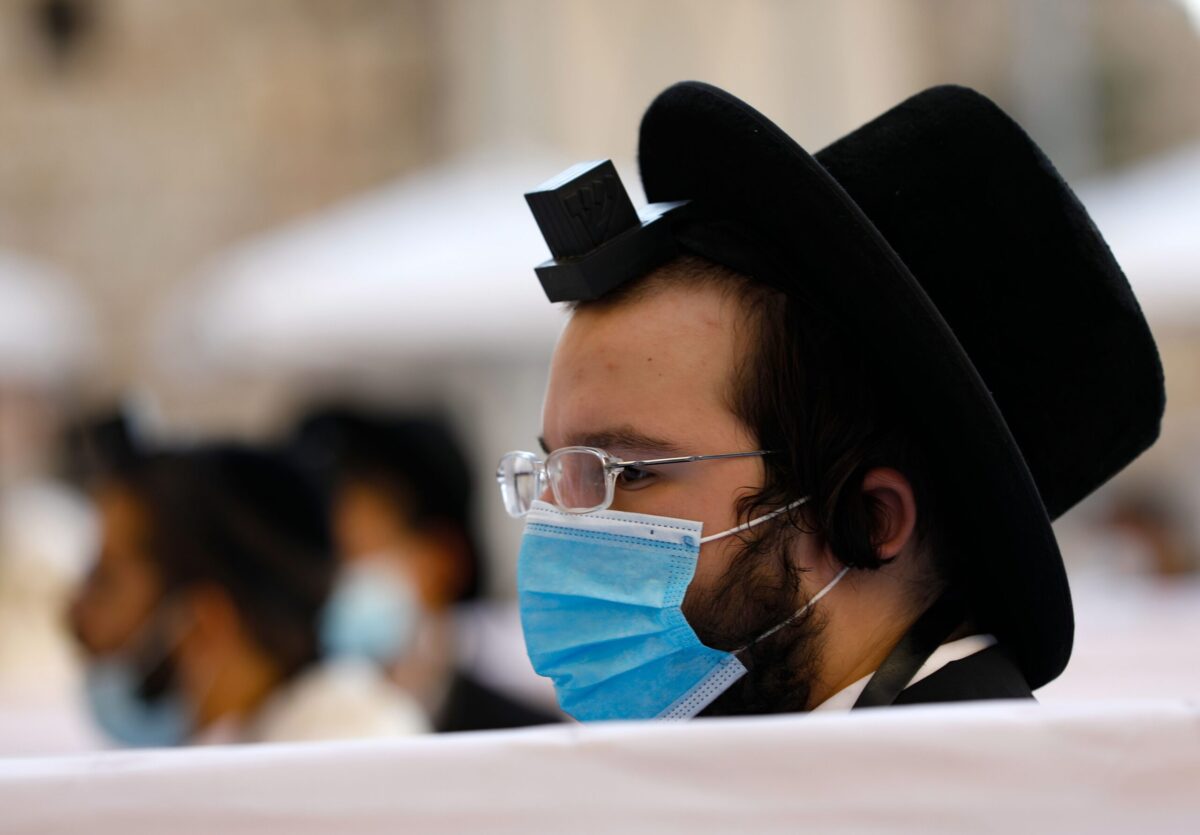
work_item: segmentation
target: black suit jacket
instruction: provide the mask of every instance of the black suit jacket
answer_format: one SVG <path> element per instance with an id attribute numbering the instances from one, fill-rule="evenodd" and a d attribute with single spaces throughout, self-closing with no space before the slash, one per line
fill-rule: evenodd
<path id="1" fill-rule="evenodd" d="M 460 671 L 455 675 L 442 708 L 434 723 L 436 732 L 448 732 L 505 729 L 561 722 L 562 717 L 518 701 L 486 685 L 469 675 Z"/>
<path id="2" fill-rule="evenodd" d="M 1017 666 L 1001 646 L 995 645 L 949 664 L 902 691 L 893 703 L 897 705 L 995 699 L 1034 699 L 1032 691 Z"/>

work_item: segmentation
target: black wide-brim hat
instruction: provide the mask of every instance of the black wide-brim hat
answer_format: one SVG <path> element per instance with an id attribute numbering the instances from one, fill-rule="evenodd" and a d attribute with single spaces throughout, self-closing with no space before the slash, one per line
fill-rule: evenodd
<path id="1" fill-rule="evenodd" d="M 896 406 L 923 434 L 926 450 L 935 460 L 961 552 L 952 555 L 978 621 L 1008 648 L 1033 688 L 1060 675 L 1070 655 L 1075 630 L 1069 587 L 1051 522 L 1116 473 L 1156 440 L 1165 401 L 1162 370 L 1151 334 L 1128 282 L 1087 213 L 1049 161 L 1017 124 L 985 97 L 963 87 L 937 87 L 917 95 L 812 156 L 763 115 L 730 94 L 703 83 L 685 82 L 667 89 L 651 104 L 641 124 L 639 162 L 647 198 L 652 202 L 689 200 L 754 231 L 788 268 L 759 278 L 830 304 L 903 398 Z M 730 263 L 733 268 L 753 272 L 753 264 Z M 723 260 L 702 245 L 693 250 Z"/>

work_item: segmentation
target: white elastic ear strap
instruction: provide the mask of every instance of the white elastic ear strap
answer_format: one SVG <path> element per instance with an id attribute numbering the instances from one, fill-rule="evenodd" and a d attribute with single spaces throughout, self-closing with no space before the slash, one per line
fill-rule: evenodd
<path id="1" fill-rule="evenodd" d="M 836 586 L 848 572 L 850 567 L 846 565 L 831 581 L 791 616 L 782 622 L 771 628 L 739 649 L 734 651 L 735 655 L 742 653 L 757 643 L 774 634 L 781 629 L 792 623 L 802 616 Z"/>
<path id="2" fill-rule="evenodd" d="M 701 544 L 727 537 L 733 534 L 748 530 L 759 525 L 808 502 L 811 497 L 803 497 L 784 507 L 777 509 L 757 518 L 725 531 L 699 539 Z"/>

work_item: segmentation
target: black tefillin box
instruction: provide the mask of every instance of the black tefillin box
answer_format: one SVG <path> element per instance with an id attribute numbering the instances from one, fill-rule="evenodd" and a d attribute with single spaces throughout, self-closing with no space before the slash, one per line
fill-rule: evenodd
<path id="1" fill-rule="evenodd" d="M 525 195 L 531 210 L 551 251 L 552 259 L 534 268 L 550 301 L 584 301 L 598 298 L 624 282 L 647 273 L 675 256 L 677 247 L 672 231 L 673 221 L 679 218 L 688 201 L 650 204 L 638 214 L 610 160 L 578 163 Z"/>

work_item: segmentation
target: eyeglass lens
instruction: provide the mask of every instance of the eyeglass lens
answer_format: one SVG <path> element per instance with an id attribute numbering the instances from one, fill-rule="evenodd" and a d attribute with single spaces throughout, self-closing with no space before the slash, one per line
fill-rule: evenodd
<path id="1" fill-rule="evenodd" d="M 546 463 L 547 473 L 555 498 L 561 509 L 575 512 L 595 509 L 608 503 L 608 492 L 604 458 L 594 451 L 562 449 L 549 456 Z"/>
<path id="2" fill-rule="evenodd" d="M 508 454 L 502 459 L 500 467 L 500 486 L 506 510 L 511 516 L 521 516 L 529 510 L 541 491 L 538 483 L 536 461 L 532 455 L 522 454 Z"/>

